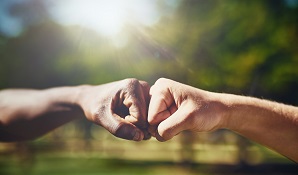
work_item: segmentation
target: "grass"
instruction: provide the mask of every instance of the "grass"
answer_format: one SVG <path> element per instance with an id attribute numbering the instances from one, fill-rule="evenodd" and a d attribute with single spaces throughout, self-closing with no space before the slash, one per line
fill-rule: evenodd
<path id="1" fill-rule="evenodd" d="M 235 175 L 256 174 L 296 174 L 298 171 L 298 166 L 289 160 L 266 148 L 255 144 L 248 144 L 244 155 L 247 164 L 243 164 L 239 160 L 239 156 L 243 149 L 238 147 L 235 143 L 223 144 L 219 144 L 204 142 L 199 138 L 199 142 L 192 142 L 191 151 L 189 142 L 181 144 L 178 137 L 168 142 L 162 143 L 153 140 L 141 142 L 134 142 L 117 139 L 108 134 L 104 140 L 94 139 L 89 142 L 79 139 L 74 139 L 68 138 L 64 140 L 57 140 L 42 138 L 33 142 L 0 144 L 0 175 L 72 175 L 127 175 L 153 175 L 174 175 L 172 174 L 191 175 L 198 174 L 203 175 L 216 174 L 220 175 L 227 174 Z"/>
<path id="2" fill-rule="evenodd" d="M 25 159 L 21 160 L 15 156 L 6 157 L 1 157 L 0 162 L 0 174 L 3 175 L 42 175 L 116 175 L 159 175 L 170 175 L 177 174 L 181 175 L 208 174 L 229 174 L 233 175 L 256 174 L 295 174 L 298 170 L 298 166 L 294 164 L 275 164 L 247 165 L 246 166 L 222 164 L 210 164 L 188 163 L 177 163 L 169 161 L 152 161 L 136 160 L 114 159 L 104 158 L 85 155 L 76 155 L 76 156 L 64 154 L 50 154 L 39 154 L 34 159 L 28 160 Z"/>

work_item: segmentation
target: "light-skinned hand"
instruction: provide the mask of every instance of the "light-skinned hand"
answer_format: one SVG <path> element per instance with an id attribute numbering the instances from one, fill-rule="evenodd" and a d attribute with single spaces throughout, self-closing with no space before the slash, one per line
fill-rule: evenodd
<path id="1" fill-rule="evenodd" d="M 215 98 L 214 93 L 202 90 L 180 83 L 164 78 L 159 78 L 155 83 L 150 90 L 151 99 L 149 107 L 148 117 L 148 121 L 150 125 L 149 131 L 157 140 L 161 141 L 165 141 L 170 139 L 182 131 L 186 130 L 202 132 L 211 131 L 219 128 L 222 122 L 222 116 L 220 112 L 222 106 Z"/>

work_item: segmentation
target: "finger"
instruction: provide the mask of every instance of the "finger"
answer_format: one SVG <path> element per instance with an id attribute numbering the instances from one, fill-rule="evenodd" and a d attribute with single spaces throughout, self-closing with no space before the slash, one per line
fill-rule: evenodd
<path id="1" fill-rule="evenodd" d="M 135 117 L 131 115 L 127 115 L 124 119 L 129 122 L 133 124 L 137 123 L 138 121 L 136 117 L 135 119 Z"/>
<path id="2" fill-rule="evenodd" d="M 157 130 L 157 125 L 150 125 L 148 128 L 148 132 L 154 137 L 156 137 L 155 134 Z"/>
<path id="3" fill-rule="evenodd" d="M 178 110 L 169 117 L 160 123 L 157 128 L 155 135 L 156 139 L 160 141 L 166 141 L 172 138 L 176 135 L 180 133 L 180 132 L 188 129 L 189 127 L 189 122 L 188 124 L 189 119 L 184 109 L 183 110 L 183 106 L 181 106 Z"/>
<path id="4" fill-rule="evenodd" d="M 144 128 L 142 128 L 138 128 L 141 129 L 144 135 L 144 138 L 142 139 L 147 140 L 151 138 L 151 134 L 148 132 L 147 128 L 142 129 Z M 125 118 L 126 122 L 127 120 L 128 122 L 133 124 L 138 122 L 136 118 L 130 115 L 127 115 Z"/>
<path id="5" fill-rule="evenodd" d="M 153 117 L 151 116 L 149 117 L 148 115 L 148 121 L 150 125 L 157 125 L 161 122 L 168 118 L 168 116 L 169 118 L 171 114 L 169 110 L 167 109 L 164 110 L 154 115 Z"/>
<path id="6" fill-rule="evenodd" d="M 149 140 L 151 138 L 151 134 L 148 129 L 149 125 L 147 118 L 148 116 L 148 109 L 150 100 L 150 96 L 149 92 L 150 90 L 150 86 L 147 82 L 143 81 L 139 81 L 141 85 L 143 97 L 144 97 L 146 105 L 145 112 L 145 119 L 144 123 L 145 122 L 147 127 L 144 129 L 142 129 L 142 130 L 144 134 L 144 140 Z"/>
<path id="7" fill-rule="evenodd" d="M 142 130 L 144 134 L 144 136 L 143 140 L 149 140 L 151 137 L 151 135 L 147 129 L 143 130 Z"/>
<path id="8" fill-rule="evenodd" d="M 105 118 L 104 122 L 101 123 L 101 125 L 105 128 L 111 133 L 117 137 L 128 140 L 140 141 L 143 140 L 144 136 L 144 133 L 137 127 L 133 124 L 127 121 L 119 116 L 115 114 Z"/>
<path id="9" fill-rule="evenodd" d="M 141 128 L 146 128 L 148 127 L 147 118 L 147 105 L 146 98 L 148 97 L 145 97 L 146 93 L 142 86 L 140 85 L 139 85 L 136 87 L 137 89 L 130 90 L 126 95 L 125 100 L 124 98 L 123 104 L 129 109 L 129 113 L 130 115 L 126 120 L 132 123 Z"/>
<path id="10" fill-rule="evenodd" d="M 141 92 L 140 94 L 142 98 L 139 98 L 143 101 L 142 102 L 143 105 L 142 105 L 140 110 L 142 111 L 142 115 L 144 115 L 139 119 L 143 120 L 141 122 L 145 123 L 145 127 L 143 127 L 147 129 L 149 125 L 148 122 L 147 117 L 148 119 L 148 110 L 150 99 L 149 90 L 150 92 L 150 86 L 147 82 L 143 81 L 139 81 L 141 86 L 140 89 L 141 87 Z"/>
<path id="11" fill-rule="evenodd" d="M 147 82 L 143 81 L 139 81 L 142 87 L 142 89 L 143 93 L 142 93 L 145 99 L 147 106 L 149 105 L 150 99 L 150 93 L 149 95 L 150 90 L 150 86 Z"/>
<path id="12" fill-rule="evenodd" d="M 142 92 L 144 93 L 142 93 L 146 103 L 146 109 L 145 113 L 146 117 L 146 122 L 147 120 L 148 112 L 149 102 L 150 104 L 150 99 L 151 97 L 149 93 L 150 91 L 150 86 L 147 82 L 143 81 L 140 81 L 140 83 L 142 87 Z"/>
<path id="13" fill-rule="evenodd" d="M 147 125 L 146 115 L 143 114 L 143 108 L 146 108 L 146 106 L 144 102 L 126 102 L 129 100 L 125 100 L 124 102 L 128 107 L 129 113 L 130 115 L 125 118 L 126 120 L 133 124 L 134 124 L 140 128 L 145 129 L 143 128 L 147 128 L 148 124 Z"/>
<path id="14" fill-rule="evenodd" d="M 159 86 L 153 85 L 150 90 L 151 98 L 148 111 L 148 121 L 150 125 L 156 125 L 167 118 L 171 115 L 171 111 L 168 109 L 171 109 L 171 106 L 175 105 L 172 95 L 165 87 L 161 87 Z M 160 89 L 163 88 L 165 89 Z"/>
<path id="15" fill-rule="evenodd" d="M 120 124 L 119 122 L 119 127 L 116 129 L 115 136 L 121 138 L 128 140 L 140 141 L 144 139 L 144 133 L 134 125 L 128 122 L 121 122 Z"/>

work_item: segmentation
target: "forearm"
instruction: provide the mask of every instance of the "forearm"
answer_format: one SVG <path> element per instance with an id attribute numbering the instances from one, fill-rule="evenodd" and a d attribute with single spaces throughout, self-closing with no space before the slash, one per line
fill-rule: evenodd
<path id="1" fill-rule="evenodd" d="M 298 108 L 291 106 L 269 101 L 255 98 L 239 96 L 235 95 L 223 94 L 221 95 L 225 105 L 227 106 L 227 110 L 225 114 L 226 123 L 225 124 L 226 128 L 234 131 L 242 135 L 259 143 L 269 147 L 274 150 L 298 162 L 298 154 L 297 150 L 298 146 Z"/>
<path id="2" fill-rule="evenodd" d="M 79 106 L 75 102 L 76 94 L 78 93 L 79 87 L 60 87 L 58 88 L 54 88 L 42 90 L 19 90 L 15 89 L 9 90 L 4 90 L 0 92 L 0 140 L 5 141 L 11 141 L 32 139 L 41 135 L 42 135 L 51 130 L 70 121 L 83 116 L 83 113 Z"/>

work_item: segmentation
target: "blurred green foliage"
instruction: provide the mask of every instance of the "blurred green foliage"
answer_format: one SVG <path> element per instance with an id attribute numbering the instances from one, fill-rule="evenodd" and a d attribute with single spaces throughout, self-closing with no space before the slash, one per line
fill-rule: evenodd
<path id="1" fill-rule="evenodd" d="M 14 16 L 26 23 L 26 27 L 21 34 L 15 37 L 9 37 L 0 33 L 0 89 L 9 88 L 45 88 L 55 86 L 86 84 L 100 84 L 131 77 L 141 79 L 153 84 L 159 77 L 165 77 L 200 88 L 212 91 L 232 93 L 247 95 L 270 99 L 298 106 L 298 49 L 297 45 L 298 37 L 298 3 L 294 0 L 239 0 L 215 0 L 211 1 L 201 0 L 181 0 L 175 12 L 171 14 L 165 13 L 157 23 L 151 26 L 127 25 L 119 35 L 117 40 L 112 40 L 89 29 L 79 26 L 64 26 L 55 22 L 50 18 L 44 1 L 28 0 L 13 7 Z M 159 1 L 160 11 L 164 10 L 163 1 Z M 90 125 L 86 124 L 85 129 L 90 133 Z"/>
<path id="2" fill-rule="evenodd" d="M 32 8 L 25 3 L 17 7 L 21 19 L 30 24 L 19 37 L 11 37 L 1 36 L 0 41 L 1 60 L 0 69 L 0 88 L 18 87 L 41 88 L 63 85 L 74 85 L 84 83 L 99 84 L 130 77 L 135 77 L 153 83 L 158 77 L 166 77 L 201 88 L 214 91 L 235 93 L 268 98 L 296 105 L 298 101 L 298 94 L 296 90 L 298 86 L 298 72 L 296 68 L 298 64 L 297 33 L 298 22 L 297 7 L 281 0 L 269 1 L 239 1 L 235 0 L 223 1 L 214 1 L 194 0 L 192 1 L 181 1 L 175 12 L 170 15 L 164 15 L 157 24 L 150 26 L 126 26 L 122 33 L 126 38 L 126 45 L 119 47 L 115 46 L 112 41 L 88 29 L 77 26 L 62 26 L 51 20 L 45 10 L 46 6 L 37 5 L 33 6 L 38 16 L 33 17 L 27 12 Z M 28 19 L 21 15 L 28 15 Z"/>

